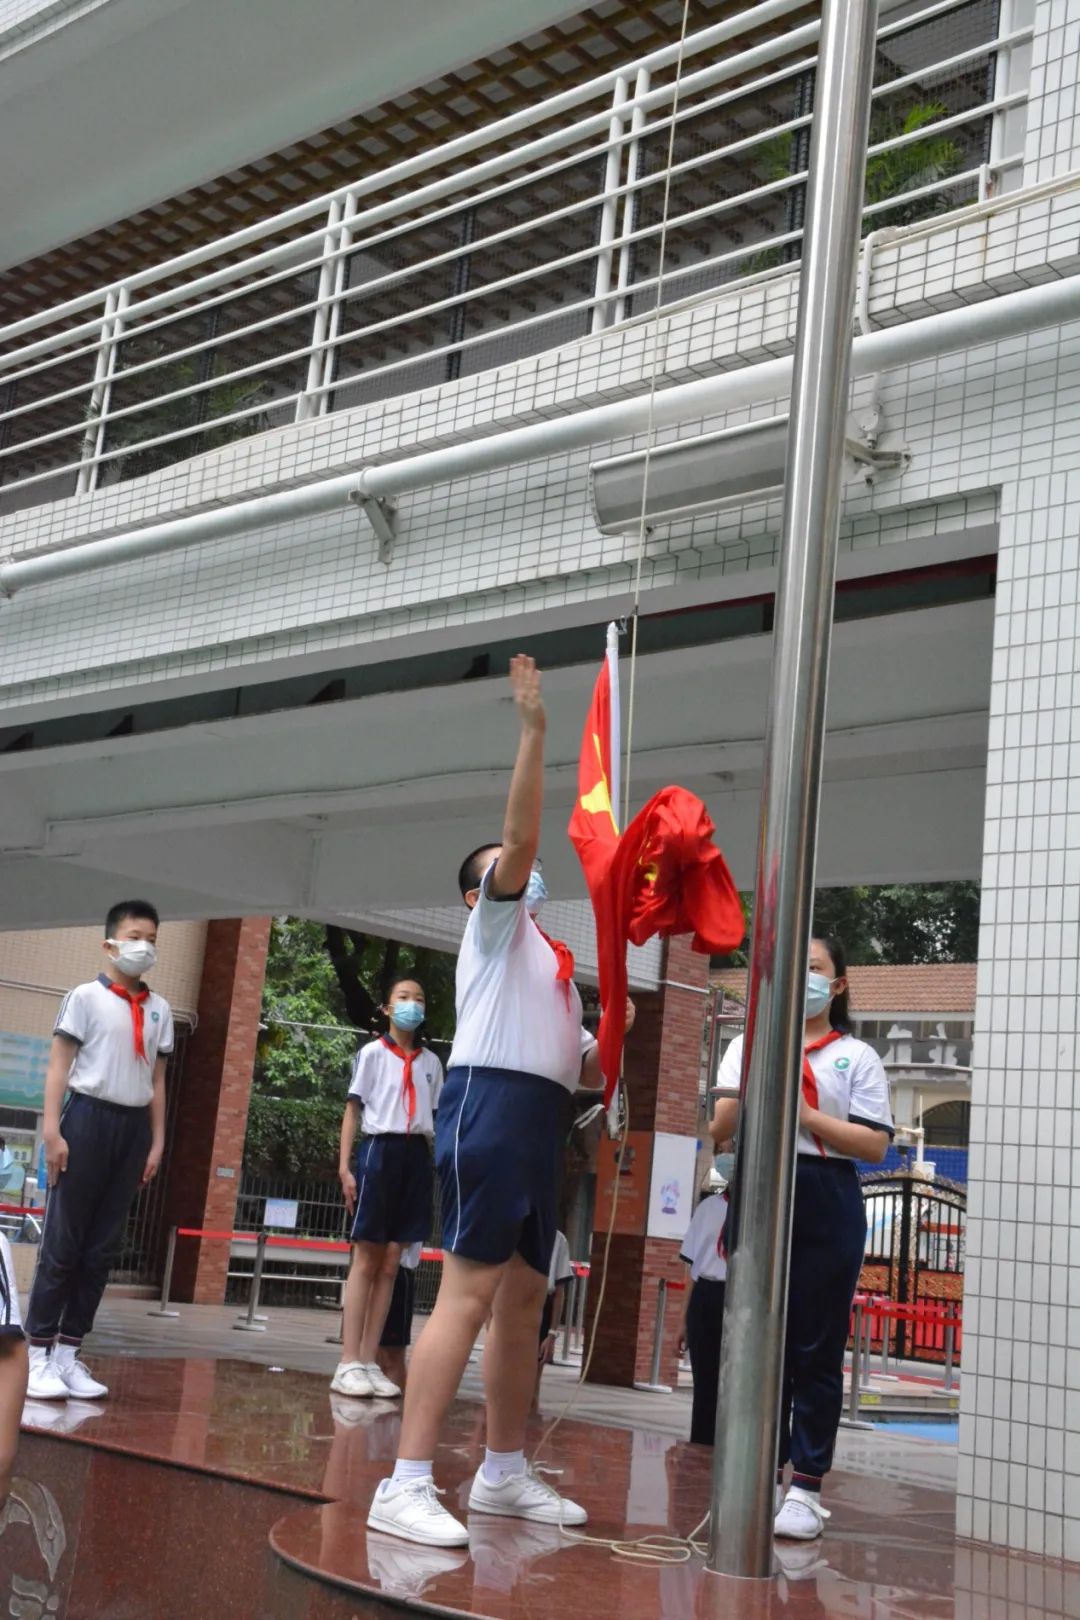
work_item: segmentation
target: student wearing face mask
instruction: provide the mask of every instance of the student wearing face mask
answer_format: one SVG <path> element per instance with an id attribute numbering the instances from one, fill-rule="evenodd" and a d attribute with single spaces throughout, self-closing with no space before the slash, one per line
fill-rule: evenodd
<path id="1" fill-rule="evenodd" d="M 175 1042 L 169 1003 L 146 987 L 142 977 L 155 966 L 159 916 L 150 902 L 135 900 L 114 904 L 106 918 L 103 971 L 94 980 L 76 987 L 64 999 L 56 1022 L 45 1084 L 44 1143 L 49 1187 L 43 1231 L 26 1318 L 30 1365 L 28 1395 L 37 1400 L 104 1398 L 108 1387 L 92 1377 L 79 1355 L 82 1340 L 92 1326 L 134 1193 L 157 1176 L 164 1148 L 166 1059 Z"/>
<path id="2" fill-rule="evenodd" d="M 355 1397 L 397 1398 L 402 1390 L 378 1366 L 377 1355 L 404 1248 L 429 1238 L 433 1208 L 432 1138 L 444 1073 L 437 1057 L 423 1045 L 421 1032 L 426 1014 L 425 992 L 415 977 L 403 976 L 392 983 L 383 1010 L 389 1032 L 361 1048 L 356 1058 L 341 1128 L 339 1174 L 352 1225 L 353 1256 L 344 1296 L 341 1360 L 330 1383 L 333 1393 Z M 362 1109 L 362 1137 L 354 1160 L 353 1150 Z"/>
<path id="3" fill-rule="evenodd" d="M 456 967 L 457 1028 L 436 1133 L 436 1158 L 442 1193 L 443 1276 L 436 1304 L 414 1348 L 405 1399 L 400 1445 L 393 1476 L 379 1484 L 368 1517 L 369 1528 L 431 1546 L 464 1545 L 470 1532 L 442 1503 L 432 1474 L 439 1432 L 478 1334 L 490 1315 L 484 1350 L 486 1451 L 467 1495 L 469 1515 L 497 1515 L 568 1527 L 586 1522 L 586 1509 L 561 1497 L 528 1467 L 523 1448 L 534 1389 L 538 1336 L 557 1224 L 557 1191 L 565 1132 L 567 1092 L 601 1084 L 595 1038 L 584 1031 L 571 951 L 545 934 L 536 918 L 546 892 L 537 860 L 541 821 L 546 720 L 539 673 L 532 658 L 519 654 L 511 663 L 511 688 L 521 728 L 500 842 L 483 844 L 466 856 L 457 878 L 469 914 Z"/>
<path id="4" fill-rule="evenodd" d="M 815 937 L 811 940 L 806 1002 L 786 1337 L 782 1393 L 775 1535 L 784 1539 L 813 1540 L 820 1536 L 829 1513 L 821 1506 L 822 1480 L 830 1468 L 843 1405 L 843 1367 L 852 1306 L 865 1251 L 867 1221 L 855 1162 L 881 1163 L 893 1134 L 888 1081 L 878 1054 L 849 1033 L 849 1003 L 844 952 L 838 939 Z M 735 1134 L 739 1102 L 721 1097 L 717 1102 L 710 1133 L 718 1144 Z M 733 1090 L 740 1084 L 743 1037 L 730 1044 L 719 1069 L 720 1087 Z M 791 1486 L 784 1494 L 784 1469 L 792 1464 Z"/>

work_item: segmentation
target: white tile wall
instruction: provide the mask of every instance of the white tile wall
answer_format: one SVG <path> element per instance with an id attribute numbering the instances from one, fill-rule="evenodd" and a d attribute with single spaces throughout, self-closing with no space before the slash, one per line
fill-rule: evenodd
<path id="1" fill-rule="evenodd" d="M 1075 171 L 1080 165 L 1080 0 L 1036 0 L 1025 148 L 1025 183 L 1030 183 Z"/>
<path id="2" fill-rule="evenodd" d="M 109 0 L 0 0 L 0 59 L 24 47 L 33 39 L 52 32 L 70 22 L 106 4 Z"/>
<path id="3" fill-rule="evenodd" d="M 996 602 L 977 1014 L 965 1300 L 964 1378 L 958 1523 L 961 1535 L 1080 1562 L 1080 1134 L 1080 1083 L 1076 1061 L 1080 967 L 1080 729 L 1075 718 L 1080 697 L 1080 476 L 1074 387 L 1067 451 L 1059 455 L 1054 432 L 1037 464 L 1026 459 L 1002 490 L 999 588 Z"/>

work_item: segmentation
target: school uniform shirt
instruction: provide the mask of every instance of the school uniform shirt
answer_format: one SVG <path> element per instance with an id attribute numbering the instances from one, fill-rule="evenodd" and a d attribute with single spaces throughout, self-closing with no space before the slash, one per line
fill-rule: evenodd
<path id="1" fill-rule="evenodd" d="M 173 1052 L 174 1030 L 171 1010 L 164 998 L 152 991 L 142 1004 L 144 1058 L 136 1053 L 132 1004 L 108 988 L 112 981 L 103 973 L 96 980 L 77 986 L 64 998 L 53 1031 L 78 1043 L 78 1051 L 68 1077 L 68 1089 L 87 1096 L 131 1107 L 147 1107 L 152 1099 L 155 1060 Z"/>
<path id="2" fill-rule="evenodd" d="M 548 1079 L 573 1092 L 578 1088 L 583 1057 L 597 1042 L 582 1026 L 582 1002 L 573 980 L 557 980 L 558 959 L 521 899 L 495 899 L 489 894 L 494 862 L 482 879 L 479 898 L 468 919 L 457 962 L 456 979 L 457 1027 L 450 1060 L 450 1068 L 481 1068 L 531 1074 Z"/>
<path id="3" fill-rule="evenodd" d="M 365 1136 L 398 1134 L 434 1136 L 434 1117 L 443 1083 L 443 1070 L 438 1058 L 426 1046 L 417 1049 L 411 1071 L 415 1092 L 415 1112 L 410 1123 L 404 1089 L 404 1059 L 387 1038 L 380 1038 L 361 1047 L 355 1059 L 348 1095 L 359 1099 L 363 1107 L 362 1131 Z"/>
<path id="4" fill-rule="evenodd" d="M 834 1118 L 883 1130 L 891 1137 L 893 1128 L 888 1080 L 880 1058 L 870 1046 L 850 1035 L 841 1035 L 839 1039 L 807 1054 L 817 1087 L 819 1111 Z M 720 1087 L 738 1087 L 740 1080 L 744 1037 L 740 1035 L 731 1042 L 721 1062 L 718 1080 Z M 800 1127 L 798 1138 L 798 1153 L 805 1154 L 837 1158 L 849 1157 L 827 1143 L 818 1144 L 810 1132 Z"/>
<path id="5" fill-rule="evenodd" d="M 561 1231 L 557 1230 L 548 1275 L 548 1297 L 553 1296 L 559 1284 L 568 1284 L 575 1276 L 570 1256 L 568 1241 Z"/>
<path id="6" fill-rule="evenodd" d="M 726 1282 L 727 1259 L 720 1251 L 720 1238 L 727 1218 L 728 1202 L 723 1193 L 714 1193 L 702 1198 L 693 1215 L 680 1251 L 680 1259 L 690 1266 L 691 1281 L 696 1282 L 703 1278 L 713 1281 Z"/>

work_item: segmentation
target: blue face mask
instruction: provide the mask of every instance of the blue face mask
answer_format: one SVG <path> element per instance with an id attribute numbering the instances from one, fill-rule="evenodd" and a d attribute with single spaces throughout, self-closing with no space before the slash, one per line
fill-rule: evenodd
<path id="1" fill-rule="evenodd" d="M 413 1000 L 406 1000 L 392 1005 L 389 1014 L 391 1022 L 401 1029 L 408 1031 L 414 1031 L 423 1023 L 426 1016 L 426 1009 L 423 1003 Z"/>
<path id="2" fill-rule="evenodd" d="M 821 974 L 810 972 L 808 975 L 805 1008 L 806 1018 L 813 1018 L 821 1014 L 828 1006 L 832 998 L 832 980 Z"/>
<path id="3" fill-rule="evenodd" d="M 542 874 L 535 868 L 530 874 L 524 897 L 526 908 L 534 917 L 548 899 L 548 892 Z"/>

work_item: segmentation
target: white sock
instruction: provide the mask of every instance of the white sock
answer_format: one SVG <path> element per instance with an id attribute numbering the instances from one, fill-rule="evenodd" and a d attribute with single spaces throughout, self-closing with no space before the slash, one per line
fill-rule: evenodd
<path id="1" fill-rule="evenodd" d="M 430 1477 L 433 1472 L 433 1460 L 419 1461 L 399 1458 L 395 1462 L 391 1483 L 396 1484 L 406 1483 L 415 1480 Z"/>
<path id="2" fill-rule="evenodd" d="M 78 1358 L 82 1346 L 59 1342 L 56 1346 L 54 1352 L 54 1360 L 58 1366 L 71 1367 Z"/>
<path id="3" fill-rule="evenodd" d="M 485 1482 L 491 1485 L 499 1485 L 506 1479 L 524 1474 L 526 1466 L 523 1449 L 507 1453 L 498 1453 L 486 1449 L 482 1472 Z"/>

